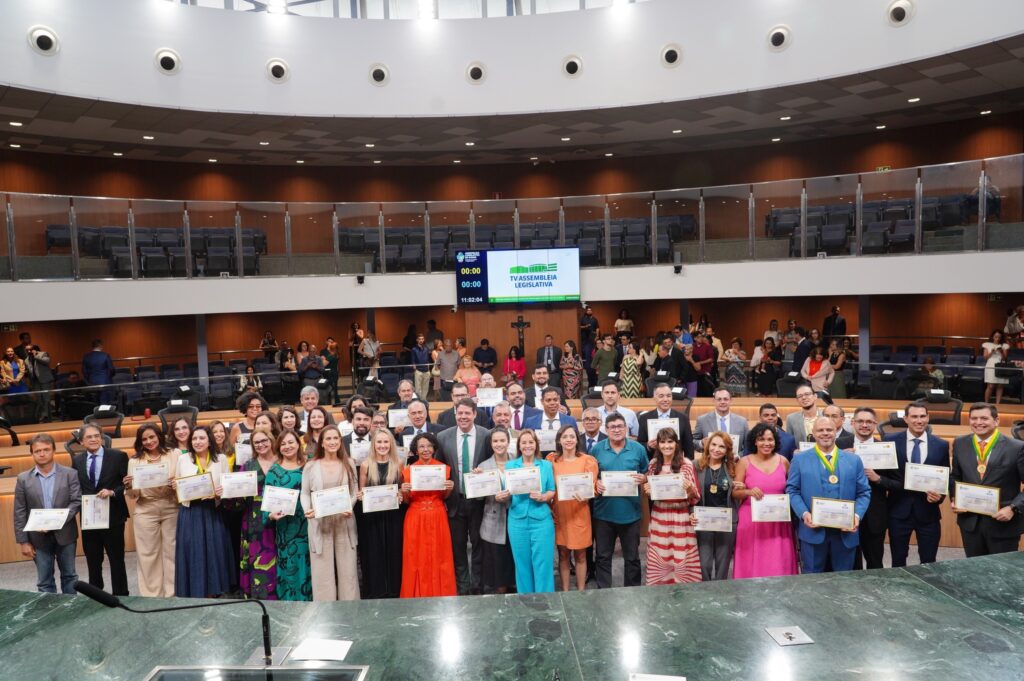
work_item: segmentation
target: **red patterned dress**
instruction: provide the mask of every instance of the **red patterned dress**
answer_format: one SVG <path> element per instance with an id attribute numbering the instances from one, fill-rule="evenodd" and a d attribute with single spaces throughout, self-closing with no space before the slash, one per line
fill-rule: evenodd
<path id="1" fill-rule="evenodd" d="M 693 487 L 695 494 L 687 500 L 669 501 L 656 501 L 652 503 L 647 552 L 646 582 L 647 586 L 698 582 L 702 580 L 696 533 L 690 521 L 690 506 L 698 502 L 700 493 L 693 464 L 685 458 L 680 471 Z M 648 476 L 672 472 L 671 468 L 657 458 L 651 461 Z"/>

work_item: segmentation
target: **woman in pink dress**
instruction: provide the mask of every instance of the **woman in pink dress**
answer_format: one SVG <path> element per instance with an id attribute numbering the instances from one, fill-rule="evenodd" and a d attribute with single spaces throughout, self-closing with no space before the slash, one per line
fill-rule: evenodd
<path id="1" fill-rule="evenodd" d="M 734 579 L 744 578 L 794 575 L 798 573 L 792 525 L 789 520 L 776 522 L 753 522 L 750 498 L 761 500 L 766 494 L 785 494 L 789 462 L 778 453 L 779 445 L 775 430 L 770 426 L 759 422 L 748 435 L 748 448 L 753 453 L 742 458 L 736 467 L 734 498 L 742 501 L 739 512 L 734 561 Z"/>

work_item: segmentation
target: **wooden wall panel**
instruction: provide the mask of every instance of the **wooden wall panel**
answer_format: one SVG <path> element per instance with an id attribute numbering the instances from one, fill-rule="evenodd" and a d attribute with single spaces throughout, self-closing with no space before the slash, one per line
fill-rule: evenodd
<path id="1" fill-rule="evenodd" d="M 531 372 L 536 356 L 536 350 L 542 346 L 545 334 L 551 334 L 559 347 L 568 339 L 574 339 L 578 346 L 578 306 L 570 305 L 562 305 L 549 308 L 525 306 L 520 310 L 515 308 L 481 309 L 466 309 L 466 327 L 472 330 L 472 337 L 469 341 L 470 349 L 475 348 L 481 338 L 487 338 L 498 353 L 500 367 L 512 346 L 518 344 L 518 332 L 510 326 L 520 315 L 532 325 L 524 331 L 527 372 Z"/>
<path id="2" fill-rule="evenodd" d="M 395 344 L 384 348 L 388 350 L 400 350 L 401 342 L 406 335 L 409 325 L 415 325 L 417 332 L 426 332 L 428 319 L 434 319 L 446 338 L 468 337 L 465 315 L 462 309 L 452 314 L 450 306 L 433 306 L 420 308 L 411 307 L 405 308 L 379 308 L 375 310 L 376 335 L 381 342 Z M 474 338 L 467 341 L 472 348 L 478 339 L 477 330 L 472 330 Z"/>
<path id="3" fill-rule="evenodd" d="M 986 337 L 996 328 L 1003 329 L 1010 308 L 1020 304 L 1024 297 L 1019 294 L 995 294 L 991 297 L 987 294 L 944 294 L 928 296 L 896 295 L 873 298 L 872 313 L 872 332 L 879 336 L 895 336 L 894 340 L 885 340 L 880 342 L 895 344 L 904 343 L 935 344 L 939 341 L 903 340 L 901 336 L 957 335 L 963 336 Z M 983 341 L 975 340 L 952 343 L 978 348 Z"/>

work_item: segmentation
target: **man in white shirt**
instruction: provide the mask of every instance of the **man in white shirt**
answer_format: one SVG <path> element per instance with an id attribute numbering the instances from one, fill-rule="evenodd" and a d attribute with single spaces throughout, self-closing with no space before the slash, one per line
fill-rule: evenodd
<path id="1" fill-rule="evenodd" d="M 650 432 L 649 423 L 652 419 L 677 419 L 679 428 L 679 441 L 684 450 L 686 457 L 692 460 L 694 455 L 692 430 L 687 415 L 672 408 L 673 398 L 672 388 L 667 383 L 660 383 L 655 386 L 653 395 L 655 404 L 655 408 L 640 414 L 638 418 L 639 426 L 638 441 L 645 445 L 651 453 L 655 453 L 657 432 Z"/>
<path id="2" fill-rule="evenodd" d="M 550 385 L 550 375 L 546 366 L 539 365 L 534 368 L 532 376 L 533 384 L 526 392 L 526 404 L 535 408 L 540 408 L 543 391 L 550 387 L 555 389 L 558 393 L 560 397 L 560 410 L 564 413 L 569 413 L 567 405 L 560 389 Z"/>
<path id="3" fill-rule="evenodd" d="M 578 427 L 575 419 L 570 415 L 561 413 L 560 408 L 559 394 L 554 389 L 549 387 L 545 391 L 542 397 L 543 411 L 535 413 L 524 422 L 524 428 L 531 428 L 538 432 L 541 453 L 545 454 L 556 449 L 553 435 L 550 442 L 545 439 L 548 434 L 554 434 L 563 426 Z"/>
<path id="4" fill-rule="evenodd" d="M 636 439 L 639 433 L 639 422 L 636 415 L 632 410 L 618 405 L 619 395 L 618 383 L 613 379 L 606 379 L 601 385 L 602 399 L 603 403 L 597 410 L 602 420 L 602 432 L 606 432 L 603 423 L 611 413 L 620 413 L 624 417 L 627 427 L 629 437 Z"/>
<path id="5" fill-rule="evenodd" d="M 342 439 L 346 449 L 352 457 L 357 466 L 370 455 L 370 431 L 374 412 L 368 407 L 355 407 L 352 411 L 350 420 L 354 430 Z"/>
<path id="6" fill-rule="evenodd" d="M 512 383 L 507 387 L 506 392 L 507 398 L 512 411 L 512 416 L 511 427 L 515 430 L 521 430 L 529 417 L 539 413 L 540 410 L 526 405 L 526 395 L 525 390 L 520 383 Z"/>
<path id="7" fill-rule="evenodd" d="M 746 453 L 746 442 L 748 430 L 748 421 L 739 415 L 731 414 L 731 393 L 725 388 L 717 388 L 713 396 L 716 410 L 704 414 L 697 418 L 694 434 L 694 446 L 696 451 L 703 451 L 703 440 L 712 433 L 718 431 L 729 434 L 733 442 L 733 449 L 740 457 Z"/>

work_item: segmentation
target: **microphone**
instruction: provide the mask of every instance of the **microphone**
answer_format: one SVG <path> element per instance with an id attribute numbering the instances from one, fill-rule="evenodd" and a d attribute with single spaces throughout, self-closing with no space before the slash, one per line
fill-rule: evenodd
<path id="1" fill-rule="evenodd" d="M 130 612 L 142 614 L 166 612 L 250 603 L 258 605 L 262 611 L 262 623 L 264 662 L 266 666 L 271 666 L 273 662 L 270 629 L 270 620 L 268 612 L 263 603 L 259 599 L 239 600 L 229 600 L 207 603 L 142 610 L 134 609 L 122 603 L 118 597 L 88 583 L 81 581 L 76 581 L 74 588 L 77 592 L 109 608 L 120 608 Z"/>

